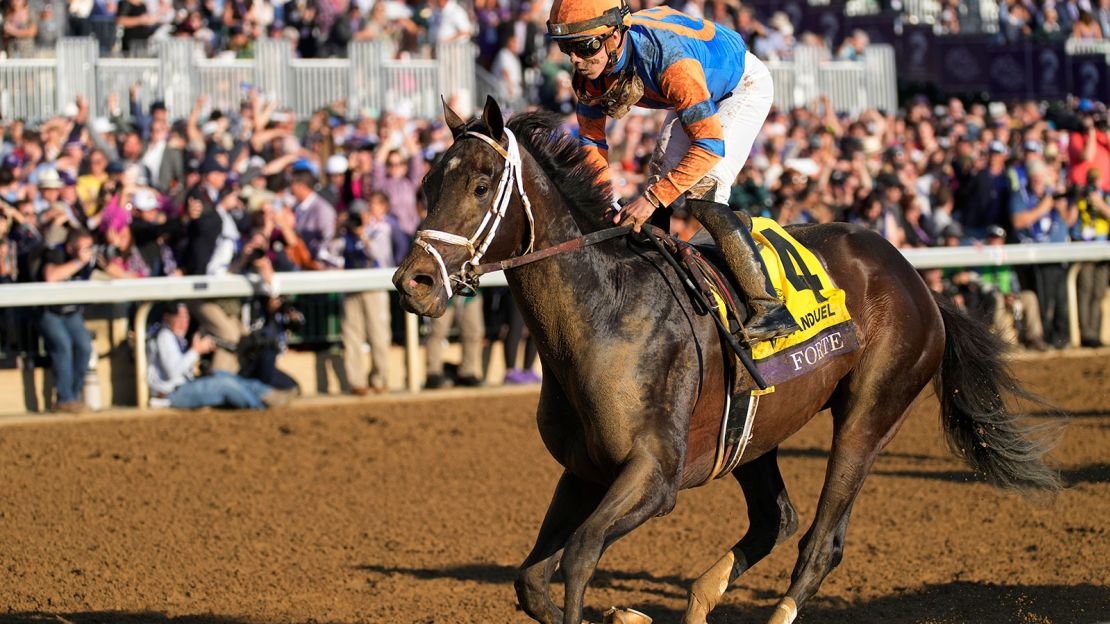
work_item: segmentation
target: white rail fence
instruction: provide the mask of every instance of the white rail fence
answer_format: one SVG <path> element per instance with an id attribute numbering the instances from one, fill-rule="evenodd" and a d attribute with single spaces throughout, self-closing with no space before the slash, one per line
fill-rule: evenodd
<path id="1" fill-rule="evenodd" d="M 255 88 L 304 117 L 333 102 L 346 101 L 349 110 L 397 110 L 403 106 L 419 117 L 437 117 L 440 112 L 440 95 L 459 95 L 481 106 L 486 92 L 496 92 L 479 74 L 476 46 L 468 42 L 440 46 L 434 51 L 435 59 L 393 60 L 394 52 L 387 43 L 374 41 L 351 43 L 345 59 L 295 59 L 289 41 L 268 39 L 258 41 L 254 60 L 207 59 L 199 56 L 193 41 L 174 39 L 160 43 L 156 58 L 125 59 L 100 57 L 98 45 L 93 38 L 64 38 L 58 42 L 54 58 L 0 61 L 0 117 L 38 121 L 56 115 L 79 94 L 89 103 L 91 116 L 104 115 L 107 96 L 115 93 L 124 118 L 129 117 L 128 89 L 139 83 L 139 99 L 145 109 L 154 100 L 164 100 L 172 118 L 187 117 L 198 95 L 207 94 L 210 108 L 236 111 L 248 88 Z M 897 85 L 894 50 L 890 45 L 870 45 L 862 62 L 823 61 L 820 48 L 798 47 L 795 61 L 768 63 L 776 82 L 775 101 L 780 107 L 808 106 L 817 95 L 829 95 L 836 109 L 857 114 L 867 108 L 896 109 Z"/>
<path id="2" fill-rule="evenodd" d="M 269 39 L 257 41 L 256 59 L 204 59 L 191 40 L 173 39 L 159 43 L 154 58 L 101 58 L 95 38 L 59 39 L 53 58 L 0 60 L 0 117 L 40 121 L 56 115 L 80 94 L 89 102 L 91 116 L 103 115 L 108 94 L 116 94 L 124 119 L 130 116 L 127 93 L 132 84 L 140 84 L 139 98 L 145 108 L 156 99 L 165 101 L 171 117 L 187 117 L 198 95 L 207 94 L 212 108 L 236 110 L 249 88 L 255 88 L 304 117 L 335 101 L 345 101 L 351 110 L 410 107 L 414 115 L 430 117 L 438 116 L 440 94 L 475 98 L 477 47 L 468 42 L 440 45 L 434 52 L 436 59 L 392 60 L 394 51 L 382 41 L 353 42 L 348 49 L 348 59 L 296 59 L 289 41 Z"/>
<path id="3" fill-rule="evenodd" d="M 780 108 L 808 107 L 818 96 L 827 95 L 835 111 L 857 115 L 869 107 L 892 111 L 897 109 L 897 79 L 894 48 L 889 45 L 871 45 L 866 48 L 862 61 L 835 61 L 829 59 L 829 51 L 824 46 L 796 46 L 793 61 L 771 61 L 767 63 L 774 81 L 774 102 Z"/>
<path id="4" fill-rule="evenodd" d="M 155 301 L 249 297 L 264 293 L 276 295 L 315 294 L 394 290 L 392 282 L 393 269 L 366 269 L 346 271 L 277 273 L 269 284 L 262 283 L 256 276 L 174 277 L 57 283 L 39 283 L 0 286 L 0 299 L 5 307 L 76 304 L 115 303 L 133 301 L 140 304 L 135 316 L 135 337 L 134 353 L 137 402 L 141 407 L 147 405 L 149 393 L 146 377 L 146 320 Z M 1110 243 L 1098 242 L 946 248 L 908 249 L 901 252 L 918 269 L 1102 261 L 1110 261 Z M 406 377 L 408 390 L 419 392 L 419 341 L 417 316 L 406 314 L 405 327 Z M 1079 265 L 1074 263 L 1068 277 L 1071 343 L 1078 346 L 1079 338 L 1076 281 Z M 507 284 L 501 272 L 482 277 L 482 287 L 501 286 Z"/>

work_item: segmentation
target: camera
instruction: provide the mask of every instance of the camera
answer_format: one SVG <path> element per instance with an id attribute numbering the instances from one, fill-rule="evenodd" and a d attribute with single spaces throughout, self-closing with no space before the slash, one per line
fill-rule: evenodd
<path id="1" fill-rule="evenodd" d="M 254 248 L 248 253 L 247 258 L 247 263 L 252 263 L 256 262 L 266 255 L 266 250 L 261 248 Z"/>
<path id="2" fill-rule="evenodd" d="M 93 246 L 93 253 L 94 257 L 104 259 L 102 260 L 109 261 L 119 257 L 119 250 L 114 245 L 104 244 L 97 244 Z"/>
<path id="3" fill-rule="evenodd" d="M 305 318 L 302 312 L 295 307 L 287 300 L 284 299 L 274 314 L 288 331 L 300 332 L 305 326 Z"/>

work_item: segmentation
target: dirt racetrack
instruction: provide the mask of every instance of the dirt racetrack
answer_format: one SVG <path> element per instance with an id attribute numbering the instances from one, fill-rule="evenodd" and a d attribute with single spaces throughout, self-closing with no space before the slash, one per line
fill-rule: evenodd
<path id="1" fill-rule="evenodd" d="M 530 548 L 559 471 L 540 443 L 532 417 L 537 393 L 491 389 L 474 394 L 305 404 L 279 413 L 210 412 L 0 426 L 0 622 L 240 624 L 259 622 L 524 622 L 512 589 L 515 568 Z M 980 483 L 944 448 L 934 398 L 923 396 L 903 429 L 879 459 L 854 510 L 844 560 L 801 616 L 799 622 L 865 623 L 1093 623 L 1110 621 L 1110 356 L 1100 355 L 1042 358 L 1017 363 L 1015 369 L 1033 388 L 1055 400 L 1071 417 L 1054 457 L 1070 487 L 1050 505 L 1033 504 Z M 739 486 L 729 478 L 683 494 L 674 513 L 651 521 L 608 551 L 586 597 L 591 621 L 611 604 L 640 608 L 663 624 L 680 621 L 689 583 L 739 537 L 746 523 Z M 764 623 L 788 581 L 797 552 L 797 535 L 737 582 L 711 619 L 712 623 Z M 805 529 L 812 520 L 830 437 L 830 420 L 823 414 L 785 444 L 780 455 L 784 476 Z"/>

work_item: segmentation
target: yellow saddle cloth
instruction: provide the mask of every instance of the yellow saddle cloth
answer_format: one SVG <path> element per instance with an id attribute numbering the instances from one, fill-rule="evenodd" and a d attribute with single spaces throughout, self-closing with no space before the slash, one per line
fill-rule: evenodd
<path id="1" fill-rule="evenodd" d="M 757 343 L 751 353 L 769 388 L 753 394 L 766 394 L 773 391 L 773 386 L 821 368 L 833 358 L 857 350 L 858 343 L 846 302 L 845 291 L 836 287 L 820 260 L 773 220 L 756 216 L 753 220 L 753 235 L 775 294 L 782 300 L 800 327 L 799 331 L 779 339 Z"/>

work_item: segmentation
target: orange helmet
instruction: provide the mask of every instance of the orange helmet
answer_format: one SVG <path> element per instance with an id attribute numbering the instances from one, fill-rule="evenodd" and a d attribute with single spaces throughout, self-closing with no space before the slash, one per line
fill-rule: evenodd
<path id="1" fill-rule="evenodd" d="M 622 32 L 631 25 L 631 9 L 625 0 L 555 0 L 551 9 L 547 25 L 549 33 L 554 39 L 564 39 L 584 37 L 607 34 L 612 28 Z"/>

